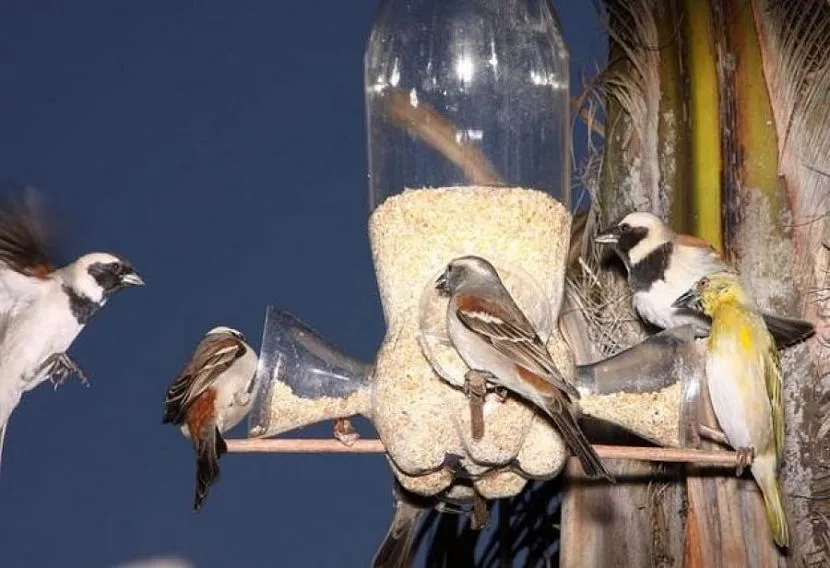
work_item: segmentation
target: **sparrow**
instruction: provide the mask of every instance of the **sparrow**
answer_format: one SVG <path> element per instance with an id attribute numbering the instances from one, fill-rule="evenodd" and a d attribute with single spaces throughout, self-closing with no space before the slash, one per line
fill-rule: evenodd
<path id="1" fill-rule="evenodd" d="M 723 271 L 705 276 L 674 301 L 673 305 L 706 314 L 712 321 L 705 357 L 705 368 L 709 393 L 715 415 L 728 444 L 738 451 L 745 465 L 753 455 L 750 470 L 763 494 L 768 524 L 777 545 L 786 549 L 790 544 L 790 535 L 783 503 L 781 488 L 777 476 L 784 445 L 784 413 L 782 397 L 782 371 L 775 343 L 753 301 L 741 286 L 736 273 Z"/>
<path id="2" fill-rule="evenodd" d="M 447 326 L 450 340 L 462 359 L 472 371 L 488 373 L 490 382 L 511 391 L 544 411 L 552 420 L 562 435 L 564 440 L 580 461 L 588 477 L 602 477 L 614 481 L 578 425 L 571 406 L 572 399 L 579 399 L 579 392 L 565 378 L 557 368 L 539 335 L 508 292 L 492 264 L 478 256 L 463 256 L 451 261 L 436 283 L 437 289 L 450 297 L 447 310 Z"/>
<path id="3" fill-rule="evenodd" d="M 225 326 L 218 326 L 208 331 L 197 346 L 191 358 L 173 382 L 165 397 L 163 422 L 179 426 L 184 436 L 192 441 L 196 455 L 196 485 L 193 509 L 198 512 L 206 497 L 209 489 L 220 477 L 219 459 L 228 449 L 222 434 L 239 424 L 250 409 L 258 358 L 239 331 Z"/>
<path id="4" fill-rule="evenodd" d="M 614 226 L 596 236 L 594 242 L 604 245 L 610 245 L 626 267 L 634 310 L 647 322 L 664 329 L 692 323 L 697 337 L 705 337 L 708 333 L 710 322 L 707 316 L 686 309 L 673 307 L 672 302 L 702 277 L 719 271 L 732 270 L 710 244 L 697 237 L 675 233 L 655 215 L 645 212 L 633 212 L 626 216 Z M 807 321 L 765 313 L 760 313 L 779 347 L 787 347 L 805 339 L 814 333 L 814 326 Z"/>
<path id="5" fill-rule="evenodd" d="M 71 374 L 77 374 L 85 384 L 89 382 L 80 367 L 67 355 L 68 349 L 96 312 L 103 307 L 114 293 L 127 287 L 142 286 L 144 282 L 127 260 L 109 253 L 97 252 L 86 254 L 66 266 L 56 268 L 52 261 L 44 221 L 36 205 L 34 192 L 28 192 L 23 201 L 6 195 L 0 204 L 0 363 L 0 453 L 9 418 L 24 393 L 33 389 L 48 378 L 58 386 Z"/>

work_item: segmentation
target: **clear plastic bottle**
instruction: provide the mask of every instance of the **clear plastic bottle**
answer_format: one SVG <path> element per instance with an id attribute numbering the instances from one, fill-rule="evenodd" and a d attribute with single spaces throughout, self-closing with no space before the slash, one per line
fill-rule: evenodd
<path id="1" fill-rule="evenodd" d="M 509 186 L 540 190 L 569 206 L 569 57 L 555 13 L 548 0 L 385 0 L 381 5 L 366 48 L 364 66 L 369 166 L 370 206 L 372 211 L 388 197 L 409 188 L 464 186 Z"/>
<path id="2" fill-rule="evenodd" d="M 364 55 L 370 197 L 369 234 L 387 331 L 376 358 L 373 376 L 372 421 L 384 443 L 397 478 L 410 491 L 431 495 L 447 489 L 455 474 L 445 466 L 446 455 L 460 456 L 462 467 L 481 476 L 472 481 L 477 492 L 489 499 L 518 493 L 528 477 L 555 476 L 568 458 L 558 433 L 527 406 L 511 398 L 487 411 L 483 439 L 472 438 L 469 402 L 462 389 L 468 369 L 450 343 L 446 330 L 447 297 L 440 295 L 434 282 L 450 261 L 462 255 L 476 255 L 491 261 L 516 302 L 536 327 L 562 373 L 573 374 L 573 358 L 556 325 L 561 305 L 570 228 L 569 201 L 569 58 L 554 12 L 546 0 L 387 0 L 381 5 Z"/>

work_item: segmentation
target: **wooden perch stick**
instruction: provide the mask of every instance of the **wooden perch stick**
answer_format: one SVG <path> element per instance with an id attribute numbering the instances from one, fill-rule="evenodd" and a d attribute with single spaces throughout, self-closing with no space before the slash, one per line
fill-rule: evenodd
<path id="1" fill-rule="evenodd" d="M 301 439 L 272 438 L 268 439 L 239 439 L 227 440 L 228 451 L 234 453 L 384 453 L 385 449 L 380 439 L 359 439 L 350 447 L 335 439 Z M 611 459 L 623 459 L 649 461 L 692 463 L 715 466 L 738 467 L 738 457 L 736 452 L 724 451 L 709 451 L 690 449 L 601 445 L 593 445 L 600 458 Z"/>

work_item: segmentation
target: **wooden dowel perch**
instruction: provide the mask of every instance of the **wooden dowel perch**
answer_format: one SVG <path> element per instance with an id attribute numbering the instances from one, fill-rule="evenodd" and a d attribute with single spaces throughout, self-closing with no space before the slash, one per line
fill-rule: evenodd
<path id="1" fill-rule="evenodd" d="M 273 438 L 271 439 L 239 439 L 227 440 L 228 451 L 234 453 L 384 453 L 385 449 L 380 439 L 359 439 L 350 447 L 335 439 L 297 439 Z M 687 449 L 601 445 L 593 445 L 600 458 L 611 459 L 623 459 L 649 461 L 692 463 L 716 466 L 737 467 L 740 461 L 737 452 L 723 451 L 710 451 Z"/>

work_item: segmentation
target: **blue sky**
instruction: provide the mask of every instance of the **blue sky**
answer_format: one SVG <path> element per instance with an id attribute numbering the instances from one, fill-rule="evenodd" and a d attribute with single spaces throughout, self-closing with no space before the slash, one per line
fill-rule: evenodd
<path id="1" fill-rule="evenodd" d="M 354 356 L 370 362 L 384 332 L 366 230 L 368 212 L 361 57 L 376 1 L 118 2 L 91 0 L 71 3 L 6 0 L 0 10 L 0 182 L 37 186 L 61 222 L 61 262 L 91 250 L 110 250 L 130 259 L 147 282 L 146 288 L 124 291 L 94 318 L 70 351 L 92 380 L 89 390 L 72 380 L 56 393 L 48 384 L 27 395 L 11 419 L 0 472 L 0 547 L 3 567 L 58 566 L 107 567 L 145 556 L 178 555 L 203 568 L 235 565 L 367 566 L 391 518 L 391 474 L 380 455 L 228 455 L 223 461 L 223 475 L 199 514 L 191 512 L 194 466 L 190 445 L 175 429 L 161 424 L 163 394 L 205 330 L 221 323 L 241 329 L 258 349 L 266 304 L 274 304 L 297 315 Z M 574 83 L 603 55 L 605 39 L 594 21 L 592 3 L 557 0 L 556 5 L 571 49 Z M 329 436 L 329 424 L 306 429 L 303 435 Z"/>

